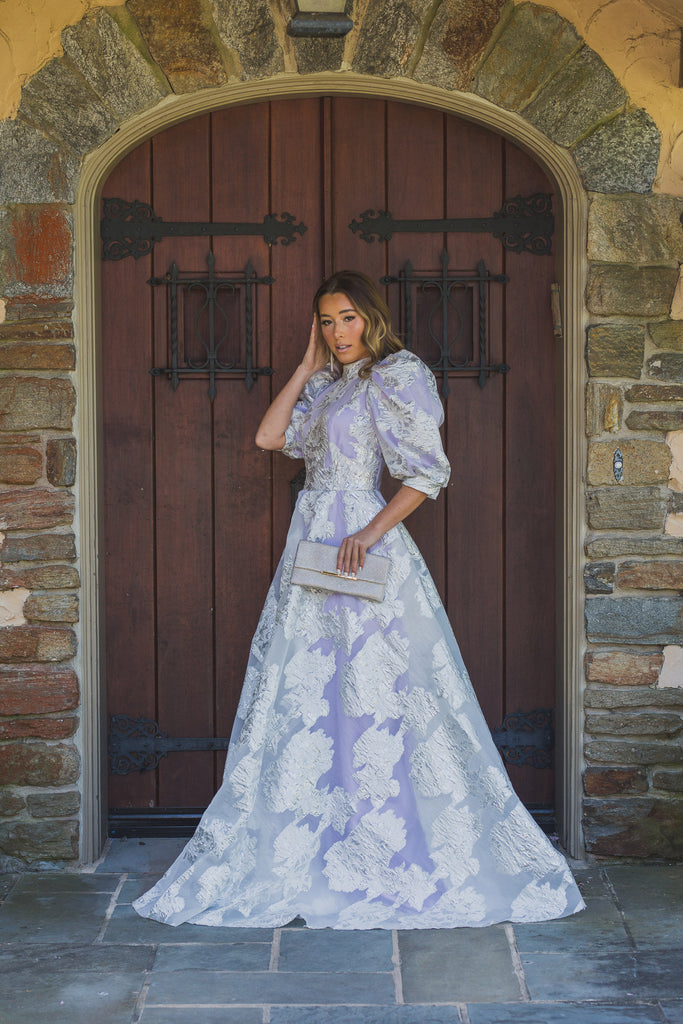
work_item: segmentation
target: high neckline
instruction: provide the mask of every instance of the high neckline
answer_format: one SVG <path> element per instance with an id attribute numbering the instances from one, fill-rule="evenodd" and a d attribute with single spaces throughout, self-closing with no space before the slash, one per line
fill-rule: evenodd
<path id="1" fill-rule="evenodd" d="M 349 380 L 357 377 L 362 367 L 369 361 L 370 357 L 364 357 L 349 364 L 343 365 L 342 372 L 342 378 L 345 380 Z"/>

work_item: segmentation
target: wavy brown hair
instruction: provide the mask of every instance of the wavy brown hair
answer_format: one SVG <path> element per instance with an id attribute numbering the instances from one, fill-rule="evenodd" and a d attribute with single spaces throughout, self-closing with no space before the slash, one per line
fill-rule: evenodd
<path id="1" fill-rule="evenodd" d="M 389 354 L 400 350 L 404 347 L 402 342 L 393 331 L 390 310 L 371 278 L 361 272 L 346 270 L 342 270 L 333 274 L 324 281 L 316 292 L 313 302 L 313 311 L 318 323 L 320 342 L 328 356 L 330 352 L 323 340 L 320 322 L 319 302 L 323 296 L 340 293 L 346 296 L 365 323 L 363 342 L 368 350 L 371 359 L 360 370 L 360 377 L 368 377 L 374 365 Z"/>

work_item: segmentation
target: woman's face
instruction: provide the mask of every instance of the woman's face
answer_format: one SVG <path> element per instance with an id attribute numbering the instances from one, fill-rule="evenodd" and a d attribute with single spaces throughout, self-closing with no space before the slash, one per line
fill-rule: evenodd
<path id="1" fill-rule="evenodd" d="M 331 295 L 323 295 L 319 301 L 318 309 L 323 338 L 330 350 L 341 364 L 350 364 L 370 355 L 363 341 L 365 322 L 346 295 L 342 293 L 335 293 Z"/>

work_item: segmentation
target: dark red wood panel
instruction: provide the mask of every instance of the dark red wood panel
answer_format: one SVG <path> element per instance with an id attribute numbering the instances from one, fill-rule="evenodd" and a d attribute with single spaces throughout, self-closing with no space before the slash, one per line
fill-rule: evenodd
<path id="1" fill-rule="evenodd" d="M 482 389 L 474 374 L 460 378 L 453 374 L 449 382 L 452 390 L 447 409 L 447 447 L 452 467 L 452 479 L 448 493 L 448 612 L 480 702 L 490 728 L 500 723 L 503 714 L 504 652 L 503 614 L 504 404 L 505 380 L 499 375 L 491 375 Z M 502 205 L 503 140 L 479 126 L 452 118 L 447 118 L 447 216 L 476 218 L 490 215 Z M 454 233 L 448 235 L 449 266 L 470 274 L 482 259 L 493 274 L 504 269 L 500 243 L 487 234 Z M 492 285 L 488 291 L 488 351 L 492 364 L 503 361 L 503 285 Z M 473 358 L 472 342 L 469 338 L 469 350 L 455 345 L 457 358 Z M 477 292 L 471 294 L 474 320 L 476 316 Z"/>
<path id="2" fill-rule="evenodd" d="M 505 605 L 506 655 L 506 713 L 555 706 L 555 392 L 555 355 L 557 343 L 553 335 L 550 288 L 555 276 L 553 256 L 507 254 L 506 271 L 509 275 L 506 310 L 506 343 L 512 368 L 507 384 L 506 420 Z M 539 167 L 525 153 L 509 145 L 506 149 L 506 189 L 509 195 L 552 192 L 552 186 Z M 511 778 L 523 798 L 544 802 L 553 801 L 553 771 L 524 767 L 511 770 Z"/>
<path id="3" fill-rule="evenodd" d="M 387 207 L 396 219 L 439 218 L 444 217 L 444 115 L 440 112 L 391 102 L 387 104 Z M 424 556 L 442 599 L 446 598 L 446 576 L 445 497 L 443 491 L 435 501 L 427 500 L 410 518 L 407 527 Z M 409 259 L 416 271 L 438 271 L 445 238 L 440 234 L 410 234 L 396 233 L 388 246 L 388 267 L 390 275 L 397 275 Z M 434 346 L 429 337 L 429 317 L 438 298 L 432 291 L 416 298 L 421 313 L 413 341 L 413 350 L 428 362 L 435 358 Z M 394 285 L 389 288 L 391 306 L 397 311 L 398 286 Z"/>
<path id="4" fill-rule="evenodd" d="M 276 101 L 271 106 L 271 204 L 274 211 L 287 210 L 308 226 L 302 240 L 288 246 L 274 246 L 271 255 L 272 275 L 276 282 L 272 290 L 271 313 L 271 364 L 275 371 L 272 381 L 273 395 L 282 388 L 306 350 L 312 322 L 312 298 L 323 277 L 323 230 L 321 101 L 317 99 Z M 275 454 L 273 460 L 274 495 L 273 500 L 273 563 L 277 562 L 283 549 L 291 515 L 291 482 L 304 464 Z"/>
<path id="5" fill-rule="evenodd" d="M 153 364 L 151 289 L 138 290 L 138 282 L 152 275 L 151 257 L 104 263 L 101 307 L 104 341 L 101 354 L 103 425 L 104 533 L 104 559 L 106 638 L 106 672 L 108 681 L 107 713 L 156 718 L 155 586 L 154 551 L 153 382 L 147 371 Z M 128 156 L 108 178 L 105 196 L 148 199 L 150 191 L 150 143 L 145 143 Z M 156 800 L 156 776 L 152 773 L 109 777 L 109 804 L 116 807 L 153 805 Z"/>
<path id="6" fill-rule="evenodd" d="M 156 538 L 158 671 L 158 720 L 161 728 L 173 736 L 212 736 L 214 720 L 212 501 L 212 426 L 206 379 L 183 380 L 175 392 L 167 379 L 159 377 L 155 383 L 157 529 Z M 153 204 L 157 214 L 167 220 L 210 221 L 210 117 L 205 116 L 177 125 L 153 139 Z M 159 766 L 159 806 L 199 806 L 210 798 L 214 783 L 213 755 L 208 752 L 170 753 Z M 205 272 L 209 240 L 204 238 L 173 238 L 156 245 L 154 252 L 155 275 L 163 277 L 173 259 L 181 270 Z M 158 365 L 169 365 L 168 298 L 162 287 L 155 289 L 155 357 Z M 189 331 L 192 318 L 186 318 L 185 327 Z"/>
<path id="7" fill-rule="evenodd" d="M 233 379 L 220 379 L 213 407 L 214 427 L 214 546 L 216 629 L 215 646 L 216 734 L 229 737 L 244 677 L 250 644 L 272 575 L 270 535 L 272 498 L 271 455 L 255 448 L 255 431 L 270 401 L 271 382 L 268 376 L 259 376 L 249 391 L 243 374 Z M 269 210 L 269 108 L 268 104 L 217 111 L 212 118 L 212 170 L 213 220 L 260 222 Z M 269 249 L 262 240 L 247 236 L 214 238 L 217 271 L 228 272 L 243 270 L 250 260 L 258 276 L 267 276 L 270 270 Z M 269 366 L 271 357 L 269 340 L 271 288 L 258 285 L 254 291 L 254 365 Z M 232 322 L 227 325 L 231 340 L 244 334 L 245 324 Z M 221 775 L 225 758 L 223 753 L 216 758 L 217 774 Z M 240 314 L 244 310 L 240 293 Z"/>

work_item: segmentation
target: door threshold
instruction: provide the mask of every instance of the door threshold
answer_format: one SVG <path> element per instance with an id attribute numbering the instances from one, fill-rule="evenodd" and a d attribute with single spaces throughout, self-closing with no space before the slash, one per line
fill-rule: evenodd
<path id="1" fill-rule="evenodd" d="M 205 808 L 162 808 L 122 809 L 114 808 L 109 813 L 108 837 L 113 838 L 190 838 L 195 832 Z M 550 835 L 556 834 L 556 820 L 553 805 L 537 804 L 527 804 L 527 809 L 544 833 Z"/>

